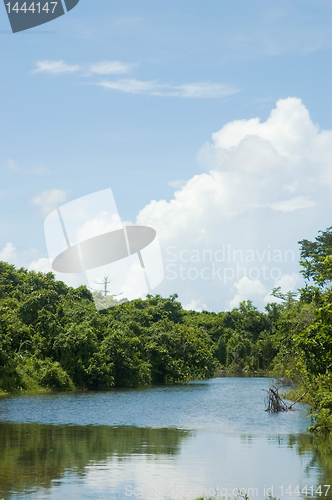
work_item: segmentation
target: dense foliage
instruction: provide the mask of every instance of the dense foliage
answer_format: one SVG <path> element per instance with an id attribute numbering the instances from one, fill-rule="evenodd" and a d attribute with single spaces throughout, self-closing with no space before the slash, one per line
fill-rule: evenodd
<path id="1" fill-rule="evenodd" d="M 29 272 L 0 261 L 0 392 L 87 389 L 108 389 L 114 387 L 131 387 L 208 378 L 221 369 L 231 372 L 248 372 L 273 371 L 274 375 L 296 382 L 299 387 L 296 396 L 305 391 L 315 422 L 312 429 L 322 432 L 331 432 L 332 425 L 332 227 L 317 236 L 315 243 L 305 240 L 300 241 L 302 271 L 307 283 L 298 296 L 290 292 L 283 294 L 278 287 L 272 293 L 280 301 L 267 305 L 264 312 L 258 311 L 250 301 L 243 302 L 231 311 L 215 313 L 206 311 L 184 311 L 175 294 L 168 298 L 148 296 L 146 300 L 119 303 L 114 307 L 97 312 L 90 292 L 84 287 L 73 289 L 54 279 L 53 274 Z M 108 306 L 113 298 L 100 296 L 98 300 Z"/>
<path id="2" fill-rule="evenodd" d="M 248 301 L 229 312 L 221 313 L 185 311 L 174 295 L 169 298 L 148 296 L 147 300 L 137 300 L 120 304 L 114 307 L 97 312 L 90 292 L 84 287 L 73 289 L 54 279 L 52 273 L 46 274 L 31 272 L 0 262 L 0 390 L 6 392 L 83 389 L 107 389 L 113 387 L 126 387 L 184 381 L 211 377 L 217 369 L 224 368 L 230 371 L 255 371 L 268 369 L 277 351 L 273 341 L 273 325 L 281 307 L 271 304 L 265 313 L 260 312 Z"/>
<path id="3" fill-rule="evenodd" d="M 325 231 L 320 231 L 314 242 L 303 240 L 299 242 L 301 246 L 301 256 L 300 263 L 303 268 L 302 273 L 306 280 L 306 286 L 300 290 L 300 295 L 297 301 L 292 298 L 287 301 L 282 314 L 277 321 L 276 328 L 278 339 L 278 353 L 274 361 L 275 373 L 296 382 L 299 388 L 295 393 L 294 397 L 305 391 L 305 396 L 311 407 L 311 415 L 315 418 L 311 429 L 323 433 L 332 432 L 332 291 L 331 287 L 332 279 L 332 226 Z"/>
<path id="4" fill-rule="evenodd" d="M 113 387 L 130 387 L 158 383 L 173 382 L 212 377 L 218 363 L 213 355 L 214 343 L 202 327 L 194 328 L 184 322 L 184 312 L 174 296 L 167 299 L 157 296 L 125 303 L 101 312 L 97 312 L 90 292 L 84 287 L 73 289 L 54 279 L 53 275 L 31 272 L 0 262 L 0 390 L 8 392 L 17 392 L 23 390 L 105 389 Z"/>

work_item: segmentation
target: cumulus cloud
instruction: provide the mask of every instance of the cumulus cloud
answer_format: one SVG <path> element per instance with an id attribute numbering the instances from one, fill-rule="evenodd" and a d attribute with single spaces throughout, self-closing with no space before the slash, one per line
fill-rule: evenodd
<path id="1" fill-rule="evenodd" d="M 48 190 L 41 193 L 33 197 L 31 201 L 32 205 L 36 207 L 39 211 L 40 215 L 44 217 L 46 216 L 60 205 L 66 201 L 67 196 L 67 192 L 63 190 L 59 189 L 51 189 L 53 190 Z"/>
<path id="2" fill-rule="evenodd" d="M 297 267 L 298 240 L 330 225 L 328 214 L 331 209 L 332 171 L 332 130 L 322 130 L 312 122 L 308 111 L 300 99 L 290 97 L 278 101 L 265 122 L 255 118 L 230 122 L 212 135 L 212 140 L 201 148 L 199 153 L 200 163 L 204 164 L 206 171 L 193 177 L 184 183 L 173 184 L 175 191 L 171 200 L 153 200 L 138 213 L 136 224 L 154 226 L 164 249 L 172 245 L 178 254 L 183 249 L 201 248 L 215 250 L 226 244 L 239 249 L 267 250 L 263 260 L 256 258 L 255 262 L 239 262 L 246 271 L 246 280 L 234 273 L 234 279 L 226 283 L 198 280 L 193 285 L 196 298 L 199 294 L 205 302 L 218 304 L 227 303 L 233 305 L 255 293 L 262 305 L 268 290 L 274 287 L 276 278 L 293 272 Z M 292 249 L 292 259 L 285 258 L 284 253 L 285 248 Z M 184 290 L 186 283 L 178 280 L 176 291 Z M 257 279 L 250 279 L 249 267 L 255 267 L 252 278 L 257 274 Z M 232 300 L 231 291 L 236 282 L 237 293 Z M 234 266 L 237 262 L 224 262 L 224 266 Z M 268 257 L 274 249 L 274 257 Z M 268 269 L 262 269 L 263 263 Z"/>
<path id="3" fill-rule="evenodd" d="M 93 237 L 116 230 L 120 229 L 122 226 L 120 218 L 118 214 L 112 214 L 105 211 L 101 211 L 100 213 L 91 219 L 86 222 L 78 229 L 77 233 L 77 237 L 78 241 L 84 241 Z"/>
<path id="4" fill-rule="evenodd" d="M 183 305 L 183 309 L 188 311 L 191 310 L 199 312 L 201 312 L 204 310 L 208 310 L 208 306 L 204 303 L 201 303 L 201 299 L 196 299 L 198 300 L 192 299 L 190 303 L 186 305 Z"/>
<path id="5" fill-rule="evenodd" d="M 277 280 L 276 280 L 274 284 L 274 288 L 276 287 L 280 287 L 280 291 L 285 294 L 288 292 L 295 292 L 298 290 L 301 281 L 298 274 L 294 273 L 290 273 L 292 274 L 287 274 L 283 275 Z M 276 302 L 281 304 L 282 300 L 275 297 L 270 292 L 264 297 L 263 301 L 265 304 L 271 302 Z"/>
<path id="6" fill-rule="evenodd" d="M 122 80 L 110 81 L 102 81 L 95 84 L 109 90 L 113 90 L 136 94 L 145 94 L 157 96 L 193 98 L 212 98 L 229 96 L 239 92 L 239 89 L 231 85 L 210 83 L 206 82 L 201 82 L 179 85 L 158 83 L 158 81 L 143 81 L 135 79 L 120 79 Z"/>
<path id="7" fill-rule="evenodd" d="M 319 229 L 324 229 L 330 225 L 332 178 L 332 130 L 322 130 L 312 122 L 308 111 L 299 98 L 280 99 L 265 121 L 255 118 L 230 122 L 213 134 L 211 141 L 200 148 L 199 157 L 206 170 L 186 181 L 171 182 L 175 192 L 170 200 L 153 200 L 138 213 L 135 224 L 156 228 L 165 258 L 165 279 L 161 288 L 156 292 L 164 294 L 177 292 L 185 297 L 184 303 L 190 308 L 199 308 L 207 306 L 214 309 L 236 306 L 242 300 L 252 299 L 256 304 L 262 306 L 272 300 L 268 293 L 274 286 L 282 286 L 285 293 L 301 283 L 293 281 L 297 275 L 298 247 L 297 242 L 302 238 L 313 238 Z M 46 214 L 57 204 L 65 201 L 65 192 L 61 190 L 51 190 L 35 197 L 32 203 Z M 134 80 L 133 86 L 138 93 L 164 92 L 156 82 L 141 82 Z M 196 258 L 188 262 L 188 252 L 194 249 L 200 254 L 205 249 L 218 258 L 197 262 Z M 233 248 L 243 251 L 237 253 L 237 260 L 227 257 Z M 97 226 L 109 222 L 102 217 L 92 223 Z M 132 80 L 123 80 L 130 88 Z M 169 246 L 173 246 L 171 254 L 166 251 Z M 221 260 L 221 253 L 225 254 L 225 260 Z M 290 258 L 285 255 L 290 250 Z M 171 271 L 166 271 L 169 263 Z M 181 255 L 187 259 L 181 261 Z M 189 272 L 190 267 L 196 268 Z"/>
<path id="8" fill-rule="evenodd" d="M 254 302 L 263 297 L 266 293 L 266 289 L 262 282 L 258 279 L 254 280 L 249 279 L 248 277 L 244 276 L 237 283 L 233 284 L 237 291 L 234 297 L 229 303 L 229 308 L 232 309 L 238 306 L 240 302 L 247 300 L 251 300 Z"/>
<path id="9" fill-rule="evenodd" d="M 41 73 L 58 74 L 73 73 L 77 72 L 82 68 L 78 65 L 69 65 L 62 60 L 54 61 L 43 60 L 45 61 L 38 61 L 34 63 L 36 67 L 32 72 L 35 73 Z"/>
<path id="10" fill-rule="evenodd" d="M 300 280 L 299 276 L 295 273 L 291 273 L 293 274 L 287 274 L 282 276 L 276 281 L 275 286 L 275 287 L 279 287 L 280 286 L 282 294 L 283 293 L 287 293 L 288 291 L 292 291 L 296 290 L 299 284 Z"/>
<path id="11" fill-rule="evenodd" d="M 4 261 L 12 264 L 16 263 L 17 257 L 17 253 L 16 249 L 11 242 L 8 242 L 4 247 L 0 253 L 0 261 Z"/>
<path id="12" fill-rule="evenodd" d="M 174 197 L 169 202 L 165 200 L 153 201 L 140 211 L 136 222 L 149 224 L 158 229 L 161 237 L 167 240 L 185 232 L 189 239 L 200 239 L 223 220 L 233 218 L 253 211 L 257 213 L 271 208 L 277 211 L 286 212 L 314 208 L 321 200 L 322 193 L 327 194 L 327 189 L 332 187 L 332 182 L 328 183 L 328 176 L 332 169 L 332 131 L 321 131 L 311 120 L 308 112 L 299 98 L 286 98 L 278 101 L 276 107 L 265 122 L 261 123 L 259 119 L 239 120 L 227 124 L 219 131 L 212 135 L 212 142 L 204 146 L 200 156 L 208 159 L 210 171 L 194 176 L 174 193 Z M 285 200 L 285 191 L 288 187 L 295 195 Z"/>
<path id="13" fill-rule="evenodd" d="M 33 261 L 29 264 L 28 269 L 30 271 L 42 272 L 43 273 L 54 272 L 52 268 L 52 260 L 48 258 L 40 258 L 39 260 Z"/>
<path id="14" fill-rule="evenodd" d="M 289 212 L 300 209 L 313 207 L 317 205 L 317 203 L 313 200 L 311 200 L 307 197 L 301 196 L 297 196 L 299 197 L 292 198 L 288 200 L 281 201 L 271 204 L 267 205 L 271 208 L 283 212 Z"/>
<path id="15" fill-rule="evenodd" d="M 313 140 L 319 132 L 318 126 L 312 123 L 310 116 L 308 111 L 299 98 L 287 98 L 278 101 L 275 109 L 272 110 L 266 122 L 261 123 L 258 117 L 247 120 L 236 120 L 227 124 L 219 131 L 211 135 L 217 148 L 228 149 L 234 146 L 238 146 L 245 137 L 255 136 L 267 140 L 280 155 L 286 155 L 295 159 L 299 159 L 302 155 L 300 149 L 301 147 L 307 150 L 308 142 Z"/>

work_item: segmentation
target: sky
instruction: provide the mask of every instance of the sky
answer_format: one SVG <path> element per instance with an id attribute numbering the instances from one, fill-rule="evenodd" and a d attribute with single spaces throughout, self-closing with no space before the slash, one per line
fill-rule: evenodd
<path id="1" fill-rule="evenodd" d="M 166 296 L 177 292 L 186 309 L 227 310 L 250 298 L 260 310 L 273 299 L 270 294 L 273 287 L 280 286 L 284 292 L 295 291 L 304 284 L 299 272 L 299 240 L 313 240 L 319 231 L 331 226 L 332 162 L 332 71 L 331 46 L 332 2 L 328 0 L 116 0 L 80 0 L 79 4 L 65 15 L 45 25 L 15 34 L 11 33 L 5 7 L 0 9 L 1 112 L 0 117 L 0 258 L 17 266 L 46 272 L 50 267 L 44 232 L 44 218 L 57 206 L 103 189 L 111 188 L 122 222 L 153 227 L 157 231 L 164 263 L 164 279 L 152 292 Z"/>

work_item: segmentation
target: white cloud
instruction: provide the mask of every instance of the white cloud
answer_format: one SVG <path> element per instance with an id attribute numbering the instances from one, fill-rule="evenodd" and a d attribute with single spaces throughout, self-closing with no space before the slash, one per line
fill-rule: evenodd
<path id="1" fill-rule="evenodd" d="M 124 79 L 96 82 L 94 84 L 105 88 L 109 90 L 118 91 L 135 94 L 144 94 L 158 96 L 180 97 L 187 98 L 210 98 L 227 97 L 241 91 L 233 85 L 219 83 L 201 82 L 197 82 L 177 85 L 166 83 L 160 83 L 156 80 L 148 81 L 139 80 L 134 78 L 124 78 Z M 117 75 L 130 73 L 137 64 L 130 64 L 119 61 L 102 61 L 90 64 L 89 66 L 69 65 L 62 60 L 56 61 L 49 61 L 39 61 L 35 63 L 36 68 L 31 72 L 36 73 L 63 74 L 70 73 L 85 72 L 86 76 L 103 75 Z"/>
<path id="2" fill-rule="evenodd" d="M 8 242 L 5 246 L 0 253 L 0 261 L 3 261 L 11 263 L 11 264 L 16 263 L 17 255 L 16 249 L 15 248 L 11 242 Z"/>
<path id="3" fill-rule="evenodd" d="M 152 81 L 143 81 L 135 79 L 120 79 L 122 80 L 97 82 L 96 85 L 103 87 L 107 89 L 121 91 L 126 93 L 143 94 L 147 94 L 157 96 L 193 98 L 207 98 L 224 97 L 232 95 L 240 91 L 235 87 L 230 85 L 201 82 L 196 83 L 179 85 L 165 84 L 158 83 L 156 80 Z"/>
<path id="4" fill-rule="evenodd" d="M 54 272 L 52 268 L 52 260 L 48 258 L 40 258 L 39 260 L 33 261 L 29 264 L 28 269 L 30 271 L 42 272 L 43 273 Z"/>
<path id="5" fill-rule="evenodd" d="M 329 199 L 329 188 L 332 188 L 332 131 L 320 131 L 318 127 L 311 122 L 308 112 L 300 99 L 288 98 L 279 101 L 267 120 L 261 124 L 258 118 L 246 120 L 238 120 L 227 124 L 219 131 L 212 135 L 213 140 L 212 144 L 205 145 L 202 156 L 209 161 L 210 172 L 193 176 L 181 189 L 175 192 L 173 199 L 168 202 L 164 200 L 153 201 L 138 213 L 137 224 L 147 223 L 158 229 L 161 238 L 168 241 L 183 233 L 192 242 L 206 237 L 224 220 L 240 216 L 255 211 L 263 212 L 271 207 L 278 211 L 287 212 L 313 207 L 322 201 L 322 195 Z M 284 199 L 284 186 L 291 185 L 296 196 L 289 200 Z M 326 178 L 330 174 L 330 183 Z"/>
<path id="6" fill-rule="evenodd" d="M 307 197 L 301 196 L 287 200 L 281 201 L 271 204 L 267 205 L 271 208 L 282 212 L 289 212 L 300 209 L 306 208 L 310 208 L 316 206 L 317 204 L 315 201 L 311 200 Z"/>
<path id="7" fill-rule="evenodd" d="M 48 60 L 38 61 L 34 63 L 36 67 L 31 73 L 38 73 L 61 74 L 82 72 L 87 71 L 88 74 L 104 75 L 115 74 L 128 74 L 136 64 L 130 64 L 119 61 L 102 61 L 90 64 L 89 66 L 85 66 L 74 64 L 70 65 L 61 60 L 54 61 Z"/>
<path id="8" fill-rule="evenodd" d="M 234 285 L 237 290 L 237 292 L 233 298 L 229 303 L 230 310 L 238 306 L 241 301 L 247 300 L 251 300 L 255 303 L 257 300 L 262 298 L 266 293 L 266 289 L 262 282 L 258 279 L 254 280 L 249 279 L 248 277 L 244 276 L 236 283 Z"/>
<path id="9" fill-rule="evenodd" d="M 91 219 L 86 222 L 78 229 L 77 234 L 77 241 L 84 241 L 91 238 L 116 230 L 122 227 L 120 217 L 116 214 L 112 214 L 105 211 L 101 211 L 97 216 Z"/>
<path id="10" fill-rule="evenodd" d="M 208 310 L 208 306 L 204 303 L 201 303 L 201 299 L 196 299 L 198 300 L 192 299 L 190 303 L 186 305 L 183 306 L 183 309 L 186 310 L 194 310 L 192 311 L 202 312 L 202 310 Z"/>
<path id="11" fill-rule="evenodd" d="M 296 292 L 300 285 L 301 280 L 298 274 L 294 273 L 282 275 L 279 279 L 274 282 L 274 287 L 280 287 L 280 291 L 285 294 L 288 292 Z M 264 297 L 263 301 L 265 304 L 273 302 L 282 303 L 283 301 L 275 297 L 270 292 Z"/>
<path id="12" fill-rule="evenodd" d="M 234 86 L 223 84 L 218 84 L 202 82 L 197 82 L 199 83 L 186 84 L 173 87 L 176 95 L 181 97 L 194 98 L 205 98 L 224 97 L 232 95 L 239 92 L 240 90 Z"/>
<path id="13" fill-rule="evenodd" d="M 169 180 L 168 185 L 176 189 L 180 189 L 185 185 L 187 181 L 186 181 L 182 179 L 178 179 L 180 180 L 170 181 Z"/>
<path id="14" fill-rule="evenodd" d="M 311 120 L 308 111 L 299 98 L 280 99 L 266 121 L 262 122 L 257 118 L 229 122 L 213 135 L 211 143 L 205 144 L 200 152 L 200 159 L 208 171 L 194 176 L 182 185 L 173 185 L 177 188 L 171 200 L 153 200 L 138 213 L 136 224 L 155 227 L 165 253 L 167 246 L 173 246 L 178 256 L 182 249 L 207 249 L 213 252 L 225 244 L 237 249 L 259 251 L 266 249 L 265 256 L 261 262 L 257 257 L 254 263 L 240 262 L 248 277 L 258 280 L 253 286 L 272 289 L 277 275 L 290 274 L 297 268 L 298 240 L 310 236 L 330 225 L 329 214 L 332 208 L 332 131 L 319 129 Z M 234 268 L 234 279 L 226 282 L 198 279 L 192 283 L 193 292 L 208 304 L 220 308 L 231 300 L 236 301 L 246 298 L 247 288 L 242 288 L 251 281 L 239 281 L 243 274 L 238 275 Z M 166 273 L 165 287 L 176 289 L 180 296 L 188 284 L 188 280 L 178 278 L 168 282 Z M 234 282 L 240 283 L 241 287 L 233 299 L 231 293 Z M 285 249 L 293 249 L 293 258 L 284 259 Z M 179 256 L 171 268 L 179 276 Z M 263 297 L 267 292 L 261 288 L 257 296 L 263 305 Z M 236 262 L 222 263 L 217 262 L 216 266 L 236 266 Z M 269 270 L 260 269 L 263 263 Z M 250 274 L 249 268 L 257 268 Z M 211 275 L 211 269 L 204 274 Z M 195 264 L 182 264 L 188 267 Z"/>
<path id="15" fill-rule="evenodd" d="M 295 192 L 298 187 L 299 182 L 297 180 L 292 183 L 287 185 L 284 185 L 283 188 L 285 192 L 291 193 Z"/>
<path id="16" fill-rule="evenodd" d="M 291 289 L 294 272 L 297 268 L 298 241 L 302 238 L 313 238 L 317 231 L 330 225 L 332 178 L 332 131 L 319 129 L 312 121 L 304 104 L 297 98 L 280 99 L 267 119 L 261 122 L 258 118 L 238 120 L 225 124 L 200 151 L 200 157 L 207 171 L 182 182 L 172 184 L 176 191 L 170 200 L 153 200 L 140 211 L 135 224 L 151 226 L 156 229 L 165 257 L 167 257 L 166 247 L 173 245 L 177 260 L 169 260 L 174 278 L 165 270 L 166 278 L 156 293 L 167 294 L 178 292 L 180 297 L 186 293 L 184 304 L 198 308 L 207 306 L 220 310 L 228 305 L 233 307 L 243 300 L 251 299 L 263 305 L 271 300 L 267 292 L 276 286 L 276 276 L 284 287 Z M 200 268 L 198 263 L 179 260 L 180 251 L 196 249 L 214 252 L 225 245 L 227 254 L 228 243 L 233 248 L 244 250 L 248 249 L 266 253 L 261 259 L 256 256 L 254 262 L 238 262 L 244 270 L 238 274 L 235 267 L 237 262 L 202 262 Z M 65 191 L 52 190 L 35 197 L 33 203 L 47 213 L 58 203 L 65 202 Z M 234 267 L 234 277 L 225 281 L 213 276 L 212 264 L 217 268 Z M 154 91 L 157 82 L 138 82 L 134 80 L 137 92 L 148 93 Z M 193 281 L 188 276 L 189 267 L 197 267 L 199 277 Z M 286 262 L 284 255 L 286 248 L 293 249 L 294 257 Z M 99 225 L 108 222 L 102 218 L 93 222 L 99 232 Z M 185 268 L 182 279 L 179 269 L 180 263 Z M 201 302 L 193 302 L 192 297 L 200 297 Z M 208 269 L 199 274 L 204 265 Z M 261 270 L 263 264 L 269 269 Z M 190 295 L 187 291 L 189 285 L 191 289 Z M 224 276 L 224 268 L 219 275 Z"/>
<path id="17" fill-rule="evenodd" d="M 301 99 L 288 97 L 290 98 L 278 100 L 276 108 L 272 110 L 270 115 L 266 122 L 261 123 L 258 117 L 247 120 L 237 120 L 229 123 L 220 130 L 212 135 L 215 146 L 222 149 L 228 149 L 234 146 L 238 146 L 245 137 L 255 136 L 268 141 L 279 155 L 287 157 L 294 160 L 302 158 L 308 151 L 308 146 L 316 138 L 319 131 L 318 126 L 312 123 L 308 110 L 302 103 Z"/>
<path id="18" fill-rule="evenodd" d="M 119 90 L 128 93 L 137 93 L 141 94 L 148 93 L 152 93 L 158 89 L 159 87 L 156 81 L 141 81 L 134 79 L 120 79 L 122 80 L 110 81 L 106 81 L 97 83 L 96 85 L 106 88 L 110 90 Z"/>
<path id="19" fill-rule="evenodd" d="M 45 60 L 43 61 L 39 61 L 35 63 L 36 68 L 31 72 L 36 73 L 43 73 L 58 74 L 73 73 L 78 71 L 82 68 L 78 65 L 69 65 L 62 60 L 54 61 L 49 61 Z"/>
<path id="20" fill-rule="evenodd" d="M 283 293 L 287 293 L 288 291 L 292 291 L 296 290 L 300 282 L 300 279 L 298 274 L 294 273 L 290 274 L 287 274 L 280 277 L 275 283 L 275 287 L 276 287 L 280 286 L 282 294 Z"/>
<path id="21" fill-rule="evenodd" d="M 46 168 L 48 167 L 40 166 L 36 166 L 32 168 L 30 172 L 26 170 L 20 168 L 17 162 L 11 159 L 8 159 L 5 163 L 5 167 L 9 170 L 16 172 L 23 173 L 31 173 L 35 175 L 43 175 L 49 172 L 50 171 Z"/>
<path id="22" fill-rule="evenodd" d="M 39 209 L 40 215 L 44 217 L 46 216 L 60 205 L 66 201 L 67 196 L 67 192 L 63 190 L 59 189 L 51 189 L 53 190 L 48 190 L 41 193 L 33 197 L 31 201 L 33 205 Z"/>
<path id="23" fill-rule="evenodd" d="M 102 62 L 95 63 L 90 65 L 89 70 L 92 74 L 93 73 L 101 75 L 114 74 L 125 74 L 130 72 L 133 66 L 132 64 L 128 64 L 118 61 L 100 61 Z"/>

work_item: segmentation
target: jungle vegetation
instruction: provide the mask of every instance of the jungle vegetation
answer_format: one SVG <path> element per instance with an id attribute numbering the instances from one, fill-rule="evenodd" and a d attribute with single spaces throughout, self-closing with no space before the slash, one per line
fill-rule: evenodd
<path id="1" fill-rule="evenodd" d="M 330 432 L 332 427 L 332 228 L 320 232 L 313 242 L 306 240 L 300 241 L 302 273 L 307 283 L 297 294 L 289 292 L 285 294 L 277 287 L 272 294 L 280 300 L 267 305 L 264 311 L 259 311 L 251 301 L 245 301 L 231 311 L 217 313 L 205 311 L 184 311 L 175 294 L 166 299 L 158 295 L 119 304 L 112 308 L 96 311 L 91 292 L 84 286 L 74 289 L 55 279 L 52 273 L 44 274 L 16 267 L 0 261 L 0 393 L 76 390 L 93 390 L 170 383 L 210 378 L 218 371 L 239 372 L 268 372 L 296 384 L 298 388 L 294 396 L 305 391 L 314 421 L 312 429 L 323 433 Z"/>

